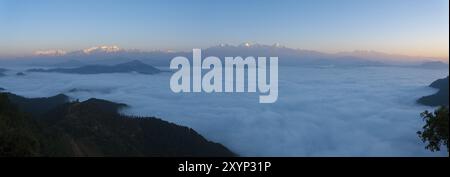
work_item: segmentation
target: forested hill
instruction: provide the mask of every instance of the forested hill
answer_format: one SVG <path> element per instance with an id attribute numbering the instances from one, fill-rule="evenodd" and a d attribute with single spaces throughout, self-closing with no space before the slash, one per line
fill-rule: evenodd
<path id="1" fill-rule="evenodd" d="M 8 93 L 0 93 L 0 156 L 234 156 L 235 154 L 220 144 L 209 141 L 190 128 L 181 126 L 152 117 L 131 117 L 119 114 L 117 110 L 126 105 L 98 99 L 91 99 L 81 102 L 68 102 L 66 95 L 58 95 L 54 97 L 38 99 L 29 99 Z"/>

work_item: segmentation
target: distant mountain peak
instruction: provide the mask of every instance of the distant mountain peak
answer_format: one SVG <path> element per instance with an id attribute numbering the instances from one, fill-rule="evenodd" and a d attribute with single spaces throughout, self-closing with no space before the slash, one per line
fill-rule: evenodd
<path id="1" fill-rule="evenodd" d="M 83 54 L 87 55 L 97 53 L 114 53 L 119 52 L 124 50 L 122 49 L 116 45 L 110 45 L 112 46 L 104 45 L 102 46 L 95 46 L 77 51 L 72 52 L 68 52 L 64 50 L 60 49 L 39 50 L 32 53 L 36 56 L 63 56 L 69 54 Z"/>
<path id="2" fill-rule="evenodd" d="M 112 53 L 117 52 L 122 50 L 122 49 L 115 45 L 110 46 L 106 46 L 107 45 L 103 46 L 96 46 L 85 49 L 83 49 L 83 53 L 88 54 L 98 52 Z"/>
<path id="3" fill-rule="evenodd" d="M 242 47 L 251 47 L 258 46 L 260 45 L 255 43 L 249 42 L 243 42 L 245 43 L 241 43 L 241 44 L 237 46 Z"/>
<path id="4" fill-rule="evenodd" d="M 283 48 L 286 46 L 284 46 L 279 43 L 275 43 L 271 46 L 274 47 L 279 48 Z"/>
<path id="5" fill-rule="evenodd" d="M 34 55 L 41 56 L 61 56 L 66 54 L 67 52 L 65 50 L 59 49 L 52 49 L 48 50 L 39 50 L 34 52 Z"/>
<path id="6" fill-rule="evenodd" d="M 217 46 L 222 47 L 226 47 L 231 45 L 224 43 L 222 43 Z"/>
<path id="7" fill-rule="evenodd" d="M 226 48 L 230 47 L 237 48 L 262 48 L 260 47 L 269 48 L 285 48 L 285 46 L 284 46 L 279 43 L 275 43 L 270 45 L 271 44 L 262 44 L 250 42 L 243 42 L 243 43 L 236 45 L 229 44 L 225 43 L 221 43 L 218 45 L 210 47 L 211 48 Z"/>

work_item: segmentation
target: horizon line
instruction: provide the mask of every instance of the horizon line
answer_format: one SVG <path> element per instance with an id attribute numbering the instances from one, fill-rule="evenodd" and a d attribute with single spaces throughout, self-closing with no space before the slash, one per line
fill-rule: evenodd
<path id="1" fill-rule="evenodd" d="M 98 45 L 77 49 L 67 50 L 63 48 L 56 48 L 38 49 L 31 52 L 27 52 L 23 54 L 14 54 L 10 55 L 4 54 L 0 54 L 0 59 L 13 59 L 30 57 L 41 56 L 46 56 L 44 53 L 48 52 L 60 52 L 60 55 L 57 54 L 53 55 L 50 53 L 47 56 L 62 56 L 70 53 L 87 50 L 94 48 L 108 47 L 117 48 L 117 51 L 112 52 L 125 51 L 151 52 L 177 53 L 180 52 L 192 52 L 192 49 L 198 48 L 202 49 L 206 49 L 214 47 L 223 47 L 227 46 L 236 47 L 267 46 L 283 48 L 286 48 L 294 50 L 299 50 L 306 51 L 317 52 L 325 54 L 335 55 L 349 53 L 357 54 L 358 52 L 362 52 L 378 54 L 393 56 L 398 56 L 412 58 L 417 58 L 445 60 L 449 60 L 449 53 L 445 56 L 436 56 L 414 55 L 408 54 L 387 52 L 378 50 L 368 49 L 355 49 L 351 50 L 331 51 L 312 49 L 299 48 L 295 48 L 277 43 L 267 44 L 252 42 L 244 42 L 239 44 L 221 43 L 207 47 L 194 47 L 191 49 L 177 49 L 179 50 L 171 49 L 165 49 L 159 48 L 151 49 L 129 48 L 121 48 L 120 45 L 115 44 L 109 45 Z M 40 54 L 36 53 L 42 53 Z"/>

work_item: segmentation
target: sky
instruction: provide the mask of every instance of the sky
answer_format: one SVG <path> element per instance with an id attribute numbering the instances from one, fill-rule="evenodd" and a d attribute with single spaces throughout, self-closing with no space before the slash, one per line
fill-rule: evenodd
<path id="1" fill-rule="evenodd" d="M 60 49 L 71 51 L 101 45 L 117 45 L 123 48 L 146 50 L 188 50 L 207 47 L 223 43 L 238 44 L 245 42 L 268 44 L 279 43 L 287 47 L 321 51 L 329 53 L 358 50 L 371 50 L 395 54 L 444 58 L 448 59 L 449 47 L 449 0 L 288 0 L 284 1 L 266 0 L 249 0 L 245 1 L 229 0 L 225 1 L 191 0 L 102 0 L 0 0 L 0 56 L 20 56 L 30 54 L 37 50 Z"/>

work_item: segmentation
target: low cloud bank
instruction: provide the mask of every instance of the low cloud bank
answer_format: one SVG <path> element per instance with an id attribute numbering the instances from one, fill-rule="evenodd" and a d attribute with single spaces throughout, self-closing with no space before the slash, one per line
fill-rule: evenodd
<path id="1" fill-rule="evenodd" d="M 17 94 L 29 97 L 49 96 L 60 93 L 65 93 L 73 98 L 82 100 L 94 97 L 129 104 L 131 108 L 123 110 L 125 114 L 156 116 L 175 123 L 192 127 L 209 139 L 222 143 L 234 151 L 244 156 L 448 156 L 446 152 L 433 153 L 426 150 L 416 134 L 423 124 L 418 113 L 431 108 L 416 104 L 415 100 L 424 95 L 428 95 L 436 91 L 427 87 L 434 80 L 448 75 L 448 70 L 430 70 L 415 68 L 387 67 L 323 68 L 279 67 L 279 98 L 275 104 L 258 104 L 258 94 L 244 93 L 219 93 L 215 94 L 193 93 L 172 93 L 169 87 L 170 72 L 154 75 L 128 74 L 106 74 L 86 75 L 47 73 L 28 73 L 24 76 L 17 76 L 13 73 L 20 71 L 12 69 L 7 76 L 0 77 L 0 87 Z"/>

